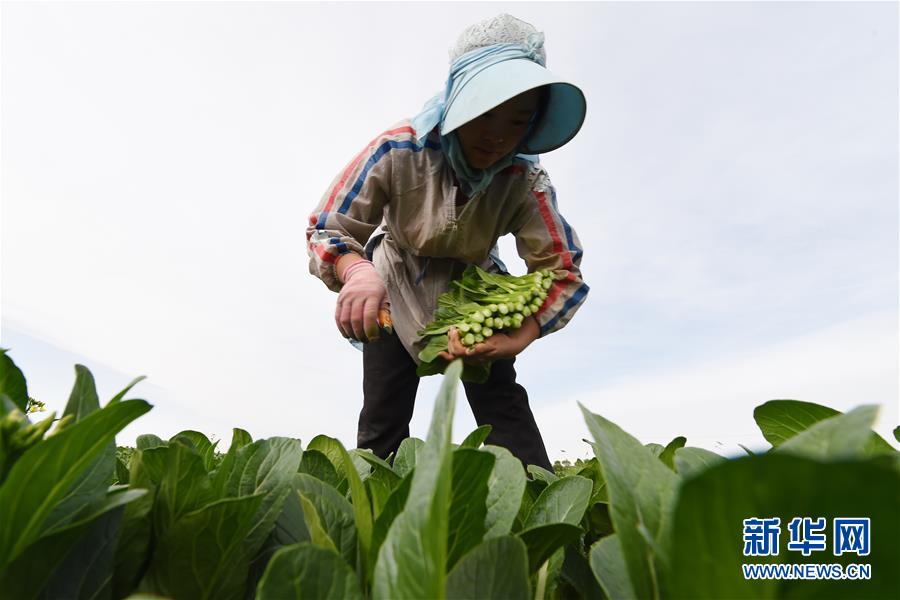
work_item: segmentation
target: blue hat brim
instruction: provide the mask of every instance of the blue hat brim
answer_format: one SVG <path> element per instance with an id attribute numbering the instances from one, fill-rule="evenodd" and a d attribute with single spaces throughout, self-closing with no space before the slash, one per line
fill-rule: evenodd
<path id="1" fill-rule="evenodd" d="M 464 87 L 451 92 L 452 99 L 446 107 L 440 134 L 445 135 L 510 99 L 526 91 L 544 86 L 550 86 L 550 94 L 547 106 L 540 121 L 527 139 L 522 152 L 529 154 L 542 154 L 561 147 L 573 138 L 581 128 L 586 116 L 586 101 L 583 93 L 577 86 L 560 78 L 547 69 L 532 61 L 525 59 L 514 59 L 493 64 L 474 75 L 464 83 Z"/>

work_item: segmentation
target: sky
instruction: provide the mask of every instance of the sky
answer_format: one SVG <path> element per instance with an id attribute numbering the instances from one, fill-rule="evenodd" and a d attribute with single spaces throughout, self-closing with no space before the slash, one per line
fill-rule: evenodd
<path id="1" fill-rule="evenodd" d="M 685 434 L 690 444 L 730 455 L 768 447 L 752 418 L 754 407 L 770 399 L 804 399 L 844 411 L 865 403 L 882 406 L 876 428 L 887 440 L 898 423 L 898 3 L 648 2 L 586 3 L 147 3 L 3 3 L 0 28 L 0 344 L 27 375 L 30 394 L 61 413 L 71 390 L 76 362 L 92 370 L 104 403 L 136 376 L 148 376 L 131 393 L 155 407 L 117 436 L 123 445 L 145 432 L 168 437 L 184 429 L 200 430 L 227 446 L 233 426 L 259 437 L 332 435 L 353 448 L 361 403 L 362 355 L 341 337 L 333 322 L 335 295 L 309 273 L 305 242 L 306 219 L 334 177 L 369 140 L 401 119 L 415 115 L 446 79 L 449 49 L 465 26 L 506 11 L 545 32 L 548 68 L 583 88 L 589 106 L 585 124 L 573 142 L 540 158 L 556 186 L 560 210 L 581 238 L 588 299 L 567 327 L 532 344 L 515 363 L 552 460 L 590 456 L 580 403 L 649 444 Z M 421 381 L 410 434 L 425 437 L 440 379 Z M 460 386 L 452 438 L 459 443 L 476 425 Z M 525 271 L 511 238 L 501 239 L 501 255 L 515 273 Z"/>

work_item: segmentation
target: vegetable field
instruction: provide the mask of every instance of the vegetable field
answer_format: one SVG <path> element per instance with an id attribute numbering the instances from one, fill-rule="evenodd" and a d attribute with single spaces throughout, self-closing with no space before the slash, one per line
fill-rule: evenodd
<path id="1" fill-rule="evenodd" d="M 187 430 L 165 440 L 151 434 L 139 436 L 135 449 L 117 449 L 114 435 L 152 408 L 145 400 L 127 398 L 139 379 L 101 406 L 90 371 L 76 365 L 76 380 L 63 416 L 32 423 L 26 414 L 29 399 L 25 377 L 3 350 L 0 356 L 0 598 L 59 598 L 286 599 L 295 598 L 900 598 L 900 454 L 871 429 L 877 408 L 865 405 L 845 414 L 812 403 L 778 399 L 759 405 L 753 416 L 772 448 L 766 453 L 727 458 L 689 445 L 679 436 L 665 445 L 642 444 L 617 425 L 581 407 L 596 457 L 553 473 L 532 466 L 527 471 L 506 449 L 482 445 L 490 429 L 477 428 L 458 446 L 451 443 L 451 424 L 462 365 L 458 360 L 447 368 L 426 440 L 408 438 L 388 461 L 323 435 L 304 443 L 290 438 L 253 439 L 238 428 L 224 454 L 201 433 Z M 746 519 L 778 517 L 784 526 L 794 518 L 869 518 L 871 544 L 866 554 L 788 552 L 756 557 L 746 556 Z M 870 578 L 863 580 L 746 580 L 740 565 L 760 563 L 870 564 Z"/>

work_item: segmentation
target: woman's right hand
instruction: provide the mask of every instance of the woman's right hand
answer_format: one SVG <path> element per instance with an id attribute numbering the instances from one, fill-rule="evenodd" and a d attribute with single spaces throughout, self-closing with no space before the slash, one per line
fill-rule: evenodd
<path id="1" fill-rule="evenodd" d="M 364 342 L 377 340 L 379 336 L 378 314 L 379 308 L 387 301 L 387 288 L 371 262 L 366 260 L 357 260 L 346 266 L 342 272 L 343 286 L 338 296 L 335 315 L 336 325 L 343 336 Z"/>

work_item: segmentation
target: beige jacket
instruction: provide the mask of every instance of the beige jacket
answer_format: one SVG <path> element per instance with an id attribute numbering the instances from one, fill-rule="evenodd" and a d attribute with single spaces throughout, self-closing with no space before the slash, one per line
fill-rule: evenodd
<path id="1" fill-rule="evenodd" d="M 496 175 L 488 188 L 458 207 L 456 199 L 458 191 L 452 169 L 441 151 L 438 131 L 432 131 L 422 143 L 418 141 L 409 120 L 403 120 L 374 139 L 338 174 L 310 216 L 307 231 L 310 272 L 320 278 L 330 290 L 341 291 L 334 267 L 338 256 L 349 251 L 366 257 L 366 241 L 372 259 L 389 292 L 394 330 L 416 363 L 423 344 L 416 332 L 432 320 L 438 297 L 449 288 L 449 281 L 459 277 L 469 263 L 495 271 L 499 270 L 490 256 L 500 236 L 514 234 L 517 248 L 529 271 L 545 268 L 554 269 L 559 276 L 537 316 L 542 336 L 564 327 L 585 300 L 589 287 L 581 280 L 580 266 L 582 251 L 578 236 L 558 211 L 555 192 L 542 166 L 520 159 Z M 380 224 L 384 235 L 369 239 Z"/>

